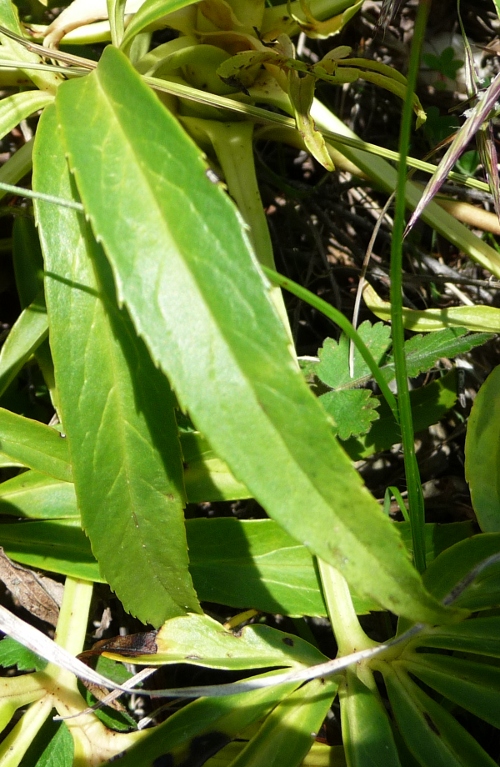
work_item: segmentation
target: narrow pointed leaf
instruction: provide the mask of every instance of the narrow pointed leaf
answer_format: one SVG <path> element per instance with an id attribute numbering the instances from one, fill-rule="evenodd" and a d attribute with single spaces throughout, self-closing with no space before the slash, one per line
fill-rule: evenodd
<path id="1" fill-rule="evenodd" d="M 72 170 L 96 235 L 103 243 L 114 270 L 119 300 L 126 304 L 139 334 L 144 338 L 154 359 L 168 374 L 180 400 L 222 459 L 275 519 L 322 558 L 338 567 L 356 589 L 394 611 L 423 620 L 447 620 L 453 616 L 426 595 L 398 537 L 333 437 L 321 407 L 303 381 L 288 348 L 288 337 L 269 299 L 267 287 L 248 243 L 241 220 L 223 190 L 208 180 L 201 154 L 148 88 L 120 52 L 108 46 L 96 71 L 86 78 L 65 83 L 58 93 L 58 113 Z M 99 115 L 99 120 L 88 121 L 88 113 Z"/>
<path id="2" fill-rule="evenodd" d="M 472 660 L 437 654 L 420 653 L 404 659 L 405 666 L 412 674 L 445 697 L 496 727 L 500 728 L 500 710 L 498 703 L 500 696 L 500 670 L 487 663 L 479 663 Z"/>
<path id="3" fill-rule="evenodd" d="M 173 411 L 173 398 L 166 380 L 153 365 L 144 345 L 137 337 L 126 313 L 115 305 L 109 277 L 99 264 L 107 266 L 88 226 L 75 211 L 47 204 L 37 204 L 37 215 L 45 260 L 47 301 L 50 324 L 50 335 L 63 421 L 71 454 L 76 492 L 84 526 L 105 577 L 129 611 L 146 623 L 159 625 L 168 617 L 200 609 L 190 580 L 182 506 L 184 494 L 177 427 Z M 58 141 L 54 110 L 46 110 L 38 127 L 34 180 L 37 189 L 69 199 L 73 193 L 62 146 Z"/>
<path id="4" fill-rule="evenodd" d="M 474 739 L 444 708 L 430 698 L 404 674 L 386 673 L 387 665 L 383 673 L 393 712 L 402 737 L 410 751 L 422 767 L 493 767 L 494 763 Z"/>
<path id="5" fill-rule="evenodd" d="M 436 628 L 419 636 L 419 645 L 429 647 L 440 648 L 453 651 L 468 652 L 500 658 L 500 616 L 489 616 L 484 618 L 478 617 L 452 626 Z"/>
<path id="6" fill-rule="evenodd" d="M 500 533 L 487 533 L 473 536 L 459 542 L 442 552 L 429 566 L 424 575 L 424 581 L 431 592 L 439 599 L 443 599 L 459 582 L 484 561 L 500 552 Z M 500 563 L 495 563 L 480 572 L 470 585 L 459 596 L 455 603 L 474 612 L 480 610 L 498 606 L 500 602 Z"/>
<path id="7" fill-rule="evenodd" d="M 334 171 L 334 165 L 328 152 L 325 141 L 321 133 L 316 130 L 310 111 L 313 101 L 316 81 L 313 75 L 308 74 L 301 76 L 298 71 L 290 70 L 288 78 L 289 95 L 293 108 L 298 130 L 304 141 L 305 146 L 314 157 L 329 171 Z"/>

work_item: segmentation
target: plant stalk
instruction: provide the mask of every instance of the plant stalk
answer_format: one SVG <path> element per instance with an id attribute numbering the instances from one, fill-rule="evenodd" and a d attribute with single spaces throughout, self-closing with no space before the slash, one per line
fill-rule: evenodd
<path id="1" fill-rule="evenodd" d="M 424 503 L 419 471 L 415 450 L 414 436 L 404 343 L 402 267 L 403 237 L 405 225 L 407 169 L 406 158 L 408 153 L 413 114 L 412 99 L 415 87 L 420 59 L 420 54 L 430 7 L 430 0 L 420 0 L 418 7 L 411 50 L 408 78 L 408 89 L 403 108 L 399 146 L 400 159 L 396 189 L 394 223 L 391 250 L 391 318 L 394 358 L 403 453 L 408 493 L 409 514 L 413 545 L 413 557 L 415 565 L 419 572 L 426 570 L 425 540 L 424 526 L 425 522 Z"/>

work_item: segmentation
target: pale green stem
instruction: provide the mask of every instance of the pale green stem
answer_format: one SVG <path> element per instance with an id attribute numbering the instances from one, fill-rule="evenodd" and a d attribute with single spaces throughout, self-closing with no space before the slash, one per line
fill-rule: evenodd
<path id="1" fill-rule="evenodd" d="M 90 606 L 93 589 L 93 582 L 66 577 L 63 600 L 57 625 L 55 639 L 56 643 L 73 655 L 78 655 L 83 649 L 85 640 Z M 53 667 L 50 667 L 53 677 L 57 678 L 58 684 L 64 683 L 65 686 L 77 690 L 77 679 L 72 673 L 62 669 L 52 671 Z"/>
<path id="2" fill-rule="evenodd" d="M 370 639 L 362 629 L 355 611 L 348 585 L 344 577 L 331 565 L 318 558 L 318 562 L 327 610 L 338 647 L 338 656 L 342 657 L 361 650 L 375 647 L 377 643 Z"/>
<path id="3" fill-rule="evenodd" d="M 50 696 L 45 696 L 40 700 L 32 704 L 16 725 L 0 745 L 0 767 L 18 767 L 26 752 L 51 712 L 53 704 Z"/>

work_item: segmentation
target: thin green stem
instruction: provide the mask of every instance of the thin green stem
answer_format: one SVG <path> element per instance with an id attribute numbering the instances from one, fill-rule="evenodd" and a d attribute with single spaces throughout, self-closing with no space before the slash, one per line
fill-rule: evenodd
<path id="1" fill-rule="evenodd" d="M 396 398 L 390 390 L 386 381 L 376 361 L 362 339 L 349 321 L 342 313 L 320 298 L 293 281 L 266 267 L 262 267 L 266 276 L 275 284 L 288 291 L 315 308 L 339 326 L 342 330 L 355 345 L 369 368 L 372 375 L 377 383 L 395 418 L 398 422 L 398 410 Z"/>
<path id="2" fill-rule="evenodd" d="M 413 557 L 415 565 L 420 573 L 426 569 L 424 524 L 425 518 L 423 497 L 418 465 L 415 452 L 414 436 L 404 343 L 402 270 L 403 236 L 405 225 L 407 166 L 406 159 L 408 152 L 413 114 L 413 98 L 419 65 L 421 46 L 423 41 L 431 0 L 420 0 L 418 8 L 411 51 L 407 90 L 402 116 L 399 147 L 400 161 L 398 172 L 391 254 L 391 316 L 394 360 L 404 461 L 408 491 L 409 513 L 413 545 Z"/>

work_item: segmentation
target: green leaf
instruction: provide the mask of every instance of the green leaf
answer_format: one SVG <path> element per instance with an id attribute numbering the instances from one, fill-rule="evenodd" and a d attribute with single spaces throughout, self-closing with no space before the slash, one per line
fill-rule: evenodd
<path id="1" fill-rule="evenodd" d="M 330 679 L 325 679 L 311 681 L 290 695 L 277 705 L 254 736 L 231 764 L 231 767 L 283 767 L 296 767 L 301 764 L 313 745 L 313 740 L 328 713 L 337 689 L 337 683 Z"/>
<path id="2" fill-rule="evenodd" d="M 20 524 L 2 524 L 2 544 L 7 555 L 17 561 L 35 568 L 71 576 L 75 578 L 97 582 L 105 582 L 91 549 L 90 543 L 81 528 L 79 520 L 61 520 L 57 522 L 48 520 L 43 522 L 28 522 Z"/>
<path id="3" fill-rule="evenodd" d="M 162 765 L 202 764 L 240 734 L 251 724 L 262 717 L 295 689 L 298 685 L 289 683 L 272 688 L 265 688 L 245 693 L 218 698 L 201 698 L 174 713 L 168 720 L 146 733 L 144 738 L 127 750 L 120 759 L 120 767 L 158 767 Z M 104 767 L 110 767 L 114 762 L 107 762 Z M 262 675 L 270 676 L 275 672 Z"/>
<path id="4" fill-rule="evenodd" d="M 30 218 L 24 216 L 15 218 L 12 235 L 12 242 L 13 262 L 17 289 L 22 309 L 30 305 L 37 297 L 39 293 L 43 288 L 43 259 L 38 236 L 34 221 Z"/>
<path id="5" fill-rule="evenodd" d="M 66 441 L 58 431 L 41 423 L 0 408 L 0 450 L 4 455 L 25 466 L 45 473 L 55 478 L 68 482 L 72 481 L 72 473 L 68 455 L 68 447 Z"/>
<path id="6" fill-rule="evenodd" d="M 304 383 L 289 351 L 287 335 L 269 300 L 266 284 L 250 249 L 241 221 L 223 190 L 208 180 L 201 154 L 120 53 L 108 45 L 95 72 L 84 78 L 66 82 L 58 91 L 57 108 L 72 171 L 96 235 L 102 241 L 114 270 L 119 300 L 127 305 L 139 334 L 144 337 L 154 359 L 167 372 L 181 402 L 237 479 L 243 482 L 271 516 L 325 560 L 337 567 L 358 592 L 375 599 L 387 608 L 419 620 L 447 621 L 453 614 L 428 598 L 396 535 L 334 438 L 322 409 Z M 88 121 L 88 113 L 99 115 L 99 120 Z M 113 152 L 106 151 L 107 142 L 112 139 Z"/>
<path id="7" fill-rule="evenodd" d="M 383 669 L 384 679 L 395 721 L 402 737 L 411 754 L 415 757 L 420 767 L 463 767 L 459 757 L 450 750 L 440 737 L 432 719 L 415 698 L 413 690 L 416 686 L 402 674 L 401 677 L 393 672 L 389 673 L 390 665 L 386 663 Z"/>
<path id="8" fill-rule="evenodd" d="M 354 348 L 353 365 L 353 376 L 350 375 L 349 356 L 350 343 L 346 335 L 342 334 L 338 342 L 328 337 L 319 351 L 320 362 L 315 366 L 314 371 L 321 380 L 333 389 L 338 389 L 360 385 L 360 383 L 368 380 L 371 376 L 369 369 L 356 347 Z M 391 343 L 390 332 L 390 325 L 379 323 L 372 324 L 368 321 L 364 321 L 358 328 L 358 332 L 378 364 L 381 363 Z"/>
<path id="9" fill-rule="evenodd" d="M 467 652 L 494 657 L 500 657 L 500 644 L 498 640 L 500 633 L 500 616 L 489 616 L 487 617 L 477 617 L 452 626 L 435 628 L 429 631 L 424 632 L 417 638 L 420 646 L 439 648 L 454 651 Z"/>
<path id="10" fill-rule="evenodd" d="M 36 767 L 73 767 L 74 750 L 73 739 L 68 728 L 64 722 L 61 722 L 59 727 L 47 746 L 42 753 L 36 764 Z"/>
<path id="11" fill-rule="evenodd" d="M 423 576 L 425 585 L 438 599 L 442 599 L 451 592 L 455 585 L 468 575 L 478 565 L 491 556 L 500 553 L 500 534 L 490 533 L 477 535 L 462 541 L 441 553 L 429 566 Z M 500 603 L 500 562 L 484 569 L 458 598 L 455 603 L 474 612 L 480 610 L 495 607 Z"/>
<path id="12" fill-rule="evenodd" d="M 0 102 L 0 138 L 2 138 L 12 131 L 20 122 L 44 107 L 53 101 L 53 96 L 47 93 L 37 90 L 30 90 L 11 95 L 3 98 Z"/>
<path id="13" fill-rule="evenodd" d="M 135 656 L 134 662 L 150 665 L 160 665 L 182 663 L 229 670 L 239 670 L 270 667 L 302 667 L 324 662 L 328 659 L 312 645 L 299 637 L 282 632 L 265 625 L 251 625 L 233 633 L 208 615 L 192 615 L 169 619 L 159 631 L 156 637 L 157 651 L 154 655 Z M 106 652 L 107 657 L 124 660 L 118 652 Z"/>
<path id="14" fill-rule="evenodd" d="M 355 672 L 348 669 L 345 679 L 339 689 L 343 742 L 349 767 L 363 767 L 368 764 L 372 767 L 401 767 L 389 720 L 379 697 L 374 691 L 365 685 Z"/>
<path id="15" fill-rule="evenodd" d="M 122 44 L 122 48 L 126 49 L 136 35 L 148 27 L 163 26 L 162 21 L 167 15 L 179 10 L 194 3 L 196 0 L 146 0 L 133 17 L 126 30 Z"/>
<path id="16" fill-rule="evenodd" d="M 500 727 L 500 710 L 498 704 L 500 693 L 500 669 L 488 663 L 479 663 L 472 660 L 431 653 L 413 653 L 410 657 L 406 657 L 401 661 L 412 674 L 445 697 L 496 727 Z"/>
<path id="17" fill-rule="evenodd" d="M 463 328 L 445 328 L 445 329 L 424 335 L 416 335 L 406 341 L 404 346 L 407 363 L 408 377 L 416 377 L 419 373 L 427 371 L 434 367 L 439 359 L 444 358 L 451 359 L 489 341 L 494 336 L 489 333 L 469 333 Z"/>
<path id="18" fill-rule="evenodd" d="M 456 371 L 452 370 L 441 378 L 434 381 L 429 385 L 410 391 L 410 399 L 415 433 L 422 431 L 438 421 L 455 405 L 457 399 L 456 386 Z M 402 440 L 399 426 L 385 400 L 379 398 L 380 406 L 377 412 L 379 417 L 373 424 L 368 434 L 350 439 L 344 443 L 345 450 L 353 460 L 360 460 L 380 451 L 385 450 Z"/>
<path id="19" fill-rule="evenodd" d="M 7 668 L 15 665 L 19 671 L 28 671 L 33 670 L 40 671 L 44 669 L 47 664 L 45 660 L 26 648 L 10 637 L 6 637 L 0 641 L 0 666 Z"/>
<path id="20" fill-rule="evenodd" d="M 187 520 L 186 528 L 191 561 L 190 567 L 195 587 L 200 599 L 243 609 L 250 607 L 266 612 L 293 616 L 326 616 L 327 612 L 322 595 L 320 581 L 314 559 L 306 547 L 299 544 L 272 520 L 256 520 L 242 521 L 221 518 Z M 78 519 L 54 521 L 34 522 L 2 525 L 2 543 L 8 556 L 26 565 L 78 578 L 100 582 L 104 581 L 91 551 L 88 539 L 80 528 Z M 459 537 L 470 535 L 470 523 L 445 525 L 429 524 L 425 526 L 426 554 L 428 563 L 443 549 L 452 544 Z M 353 601 L 357 614 L 364 614 L 379 607 L 377 603 L 353 594 Z M 395 523 L 407 547 L 411 551 L 411 532 L 408 523 Z M 76 497 L 65 506 L 61 506 L 60 514 L 66 516 L 76 513 Z"/>
<path id="21" fill-rule="evenodd" d="M 359 436 L 368 432 L 375 420 L 379 417 L 376 409 L 380 405 L 380 400 L 376 399 L 368 389 L 353 389 L 345 391 L 331 391 L 319 396 L 321 403 L 329 415 L 331 415 L 336 425 L 334 429 L 340 439 L 345 440 L 352 436 Z"/>
<path id="22" fill-rule="evenodd" d="M 428 696 L 401 671 L 401 674 L 388 673 L 388 664 L 383 664 L 384 679 L 395 718 L 401 735 L 410 751 L 422 767 L 494 767 L 494 762 L 484 751 L 475 740 L 448 712 Z"/>
<path id="23" fill-rule="evenodd" d="M 0 396 L 3 394 L 25 364 L 46 338 L 48 334 L 48 322 L 43 294 L 40 294 L 33 303 L 22 311 L 9 333 L 0 352 Z"/>
<path id="24" fill-rule="evenodd" d="M 323 167 L 330 171 L 334 171 L 334 165 L 321 132 L 317 131 L 310 112 L 314 97 L 316 79 L 313 75 L 300 73 L 291 69 L 288 73 L 288 93 L 293 110 L 298 130 L 304 142 L 306 148 Z"/>
<path id="25" fill-rule="evenodd" d="M 35 519 L 79 518 L 74 485 L 68 482 L 62 482 L 39 472 L 31 471 L 26 471 L 0 484 L 0 515 L 7 515 Z"/>
<path id="26" fill-rule="evenodd" d="M 441 358 L 451 359 L 487 342 L 493 338 L 492 333 L 467 333 L 466 328 L 446 328 L 432 333 L 416 335 L 406 341 L 404 346 L 409 377 L 416 377 L 419 373 L 432 369 Z M 349 367 L 349 341 L 343 333 L 338 343 L 328 338 L 319 352 L 320 362 L 312 365 L 312 371 L 325 383 L 335 389 L 352 388 L 366 384 L 372 377 L 368 368 L 355 348 L 354 355 L 354 375 L 351 379 Z M 390 345 L 390 327 L 383 323 L 376 323 L 372 326 L 369 321 L 365 321 L 357 330 L 380 365 L 381 371 L 388 382 L 394 379 L 394 363 L 391 356 L 384 361 L 384 357 Z"/>
<path id="27" fill-rule="evenodd" d="M 321 591 L 319 576 L 310 552 L 272 520 L 252 520 L 243 522 L 233 519 L 189 519 L 186 526 L 191 559 L 191 572 L 201 599 L 242 608 L 252 607 L 271 613 L 285 613 L 292 616 L 311 615 L 327 615 Z M 361 612 L 373 605 L 365 600 L 358 600 L 355 605 Z"/>
<path id="28" fill-rule="evenodd" d="M 208 501 L 218 501 L 244 499 L 252 496 L 243 483 L 237 481 L 229 469 L 226 463 L 219 458 L 210 446 L 206 439 L 198 432 L 180 432 L 180 438 L 184 469 L 184 479 L 188 503 L 198 503 Z"/>
<path id="29" fill-rule="evenodd" d="M 36 209 L 46 267 L 46 295 L 50 325 L 50 338 L 63 423 L 70 449 L 76 491 L 83 524 L 105 578 L 128 610 L 146 623 L 160 625 L 169 617 L 200 609 L 190 578 L 182 507 L 184 493 L 179 444 L 173 406 L 173 396 L 163 375 L 155 368 L 142 341 L 137 338 L 126 311 L 116 306 L 111 275 L 91 232 L 74 210 L 37 202 Z M 62 146 L 57 140 L 56 112 L 50 107 L 41 118 L 36 137 L 34 183 L 37 188 L 70 200 L 73 192 Z"/>
<path id="30" fill-rule="evenodd" d="M 474 401 L 468 423 L 465 447 L 465 464 L 466 478 L 469 483 L 473 507 L 480 527 L 485 532 L 500 531 L 500 366 L 497 366 L 482 385 Z"/>

